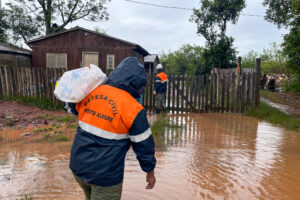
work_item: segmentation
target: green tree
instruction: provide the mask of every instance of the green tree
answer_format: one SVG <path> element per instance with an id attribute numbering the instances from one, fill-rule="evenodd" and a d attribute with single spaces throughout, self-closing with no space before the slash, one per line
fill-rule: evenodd
<path id="1" fill-rule="evenodd" d="M 236 24 L 238 20 L 240 14 L 242 10 L 246 5 L 244 0 L 201 0 L 201 6 L 199 10 L 195 9 L 193 14 L 190 20 L 197 24 L 197 33 L 203 36 L 206 40 L 206 49 L 207 47 L 206 59 L 208 63 L 221 68 L 226 68 L 230 66 L 234 61 L 235 63 L 236 51 L 233 47 L 233 37 L 226 37 L 226 31 L 228 23 Z"/>
<path id="2" fill-rule="evenodd" d="M 197 75 L 202 73 L 205 71 L 204 60 L 203 53 L 204 55 L 204 51 L 203 47 L 186 44 L 187 45 L 183 45 L 180 49 L 173 52 L 165 53 L 161 53 L 160 58 L 161 62 L 166 66 L 166 72 L 172 74 L 186 74 Z"/>
<path id="3" fill-rule="evenodd" d="M 280 28 L 282 27 L 289 28 L 290 32 L 284 36 L 284 41 L 282 45 L 283 47 L 283 52 L 287 58 L 287 64 L 288 68 L 292 71 L 293 75 L 292 82 L 289 83 L 294 86 L 291 88 L 297 91 L 300 91 L 300 32 L 300 5 L 299 0 L 264 0 L 263 5 L 267 7 L 265 19 L 270 22 L 276 24 Z"/>
<path id="4" fill-rule="evenodd" d="M 15 35 L 20 35 L 25 41 L 32 38 L 33 35 L 37 35 L 42 32 L 46 35 L 62 31 L 68 24 L 81 19 L 94 22 L 108 19 L 108 14 L 106 10 L 105 3 L 109 2 L 109 0 L 99 0 L 95 1 L 83 0 L 10 0 L 7 4 L 8 12 L 11 13 L 10 22 L 12 25 L 13 21 L 11 20 L 17 20 L 18 23 L 14 24 L 11 28 Z M 19 30 L 24 29 L 25 27 L 26 31 L 21 34 Z M 22 23 L 24 19 L 26 21 Z"/>
<path id="5" fill-rule="evenodd" d="M 8 37 L 6 31 L 8 29 L 8 25 L 6 21 L 7 17 L 7 14 L 4 9 L 1 8 L 1 4 L 0 6 L 0 43 L 7 43 L 8 41 Z"/>
<path id="6" fill-rule="evenodd" d="M 261 58 L 261 71 L 263 74 L 280 73 L 287 73 L 286 58 L 287 57 L 283 54 L 282 47 L 276 43 L 272 43 L 269 48 L 264 49 L 262 53 L 260 54 L 251 50 L 249 53 L 242 57 L 242 67 L 249 68 L 255 68 L 256 66 L 256 58 L 259 57 Z"/>
<path id="7" fill-rule="evenodd" d="M 260 57 L 259 56 L 259 53 L 256 52 L 252 50 L 251 51 L 246 54 L 247 55 L 242 56 L 242 67 L 245 68 L 255 68 L 256 64 L 256 58 Z"/>

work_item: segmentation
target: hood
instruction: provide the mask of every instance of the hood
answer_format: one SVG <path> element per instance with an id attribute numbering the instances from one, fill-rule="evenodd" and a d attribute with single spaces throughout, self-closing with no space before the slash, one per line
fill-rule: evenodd
<path id="1" fill-rule="evenodd" d="M 140 89 L 144 86 L 146 86 L 146 74 L 145 70 L 143 66 L 139 64 L 137 58 L 133 57 L 127 57 L 118 65 L 114 71 L 112 71 L 108 78 L 108 84 L 110 85 L 126 91 L 131 94 L 134 98 L 139 98 L 140 96 Z"/>

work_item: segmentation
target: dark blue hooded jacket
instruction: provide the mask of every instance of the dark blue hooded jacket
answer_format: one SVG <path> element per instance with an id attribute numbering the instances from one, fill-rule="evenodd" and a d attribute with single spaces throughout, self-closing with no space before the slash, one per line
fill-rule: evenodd
<path id="1" fill-rule="evenodd" d="M 136 155 L 141 167 L 143 171 L 148 172 L 152 171 L 155 167 L 156 161 L 155 156 L 154 143 L 148 121 L 146 117 L 146 113 L 143 108 L 135 117 L 128 134 L 128 138 L 120 139 L 108 139 L 92 133 L 93 132 L 86 131 L 79 121 L 79 126 L 72 146 L 70 162 L 70 167 L 74 174 L 78 176 L 87 183 L 102 186 L 112 186 L 123 182 L 125 157 L 131 145 Z M 139 98 L 139 90 L 146 85 L 146 74 L 144 68 L 139 64 L 137 58 L 129 57 L 122 61 L 110 75 L 107 83 L 108 85 L 125 91 L 135 98 Z M 68 103 L 64 105 L 66 110 L 74 114 L 78 114 L 74 104 Z M 133 113 L 117 113 L 121 115 L 127 115 Z M 120 101 L 127 101 L 125 98 Z"/>

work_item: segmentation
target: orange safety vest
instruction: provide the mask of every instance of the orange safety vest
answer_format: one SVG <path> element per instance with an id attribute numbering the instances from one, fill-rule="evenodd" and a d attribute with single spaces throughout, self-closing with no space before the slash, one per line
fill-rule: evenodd
<path id="1" fill-rule="evenodd" d="M 125 91 L 109 85 L 102 85 L 98 87 L 83 100 L 75 106 L 78 113 L 79 126 L 84 130 L 90 133 L 103 138 L 108 139 L 120 140 L 129 138 L 129 131 L 133 122 L 138 114 L 144 107 L 136 101 L 129 93 Z"/>
<path id="2" fill-rule="evenodd" d="M 166 82 L 168 79 L 167 75 L 163 72 L 161 72 L 155 76 L 160 78 L 162 83 Z"/>

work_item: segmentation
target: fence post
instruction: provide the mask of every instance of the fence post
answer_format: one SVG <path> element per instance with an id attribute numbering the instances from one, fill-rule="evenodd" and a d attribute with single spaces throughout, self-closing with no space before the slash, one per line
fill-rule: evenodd
<path id="1" fill-rule="evenodd" d="M 255 85 L 256 83 L 255 88 L 255 108 L 258 108 L 260 100 L 260 89 L 259 84 L 260 86 L 261 69 L 261 58 L 257 58 L 256 61 L 256 78 Z"/>

